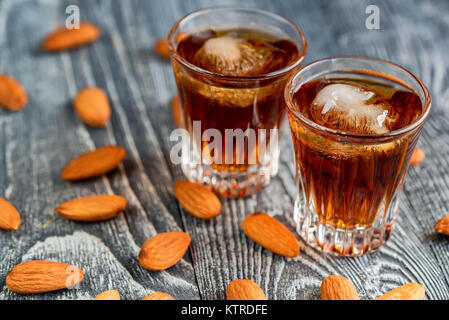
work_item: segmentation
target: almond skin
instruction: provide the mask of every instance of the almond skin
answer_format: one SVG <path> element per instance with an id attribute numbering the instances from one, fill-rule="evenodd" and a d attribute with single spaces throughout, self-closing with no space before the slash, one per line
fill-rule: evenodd
<path id="1" fill-rule="evenodd" d="M 101 89 L 97 87 L 88 87 L 79 92 L 74 101 L 74 108 L 80 118 L 87 124 L 94 127 L 104 127 L 109 121 L 111 113 L 110 105 L 106 93 Z"/>
<path id="2" fill-rule="evenodd" d="M 159 38 L 155 43 L 154 49 L 157 54 L 161 57 L 168 60 L 170 58 L 168 46 L 168 40 L 165 38 Z"/>
<path id="3" fill-rule="evenodd" d="M 267 300 L 267 299 L 263 291 L 254 281 L 246 279 L 242 279 L 238 280 L 235 280 L 230 283 L 227 288 L 227 300 Z"/>
<path id="4" fill-rule="evenodd" d="M 190 244 L 191 240 L 190 236 L 184 232 L 177 231 L 173 232 L 161 233 L 150 239 L 144 243 L 138 255 L 138 259 L 142 267 L 152 271 L 156 271 L 168 269 L 180 261 L 186 252 Z"/>
<path id="5" fill-rule="evenodd" d="M 86 179 L 98 176 L 108 172 L 116 168 L 124 159 L 126 155 L 126 151 L 122 148 L 117 146 L 105 146 L 83 154 L 69 162 L 63 170 L 60 177 L 64 180 L 73 181 Z"/>
<path id="6" fill-rule="evenodd" d="M 174 95 L 172 101 L 172 116 L 175 123 L 178 128 L 180 128 L 182 127 L 181 114 L 182 114 L 180 102 L 179 97 L 178 95 Z"/>
<path id="7" fill-rule="evenodd" d="M 172 296 L 163 292 L 156 292 L 154 293 L 149 295 L 142 299 L 143 300 L 175 300 Z"/>
<path id="8" fill-rule="evenodd" d="M 266 249 L 282 256 L 289 257 L 294 257 L 298 256 L 300 250 L 298 241 L 289 229 L 276 219 L 264 213 L 254 213 L 246 218 L 242 223 L 242 228 L 245 234 L 251 239 Z"/>
<path id="9" fill-rule="evenodd" d="M 419 148 L 415 148 L 415 149 L 412 155 L 410 162 L 410 166 L 413 166 L 418 164 L 424 161 L 425 157 L 425 155 L 424 151 Z"/>
<path id="10" fill-rule="evenodd" d="M 93 299 L 95 300 L 121 300 L 119 292 L 116 290 L 110 290 L 103 292 L 98 295 Z"/>
<path id="11" fill-rule="evenodd" d="M 417 283 L 409 283 L 402 286 L 396 288 L 392 290 L 375 299 L 377 300 L 424 300 L 425 292 L 425 287 Z"/>
<path id="12" fill-rule="evenodd" d="M 68 29 L 64 27 L 59 28 L 47 36 L 42 43 L 42 49 L 46 51 L 53 52 L 62 51 L 76 48 L 81 46 L 92 42 L 96 40 L 100 37 L 101 33 L 100 29 L 96 25 L 92 23 L 86 22 L 80 22 L 80 29 Z"/>
<path id="13" fill-rule="evenodd" d="M 28 102 L 27 94 L 25 90 L 19 82 L 13 78 L 5 74 L 0 74 L 0 106 L 12 111 L 16 111 L 21 109 L 25 107 Z"/>
<path id="14" fill-rule="evenodd" d="M 221 210 L 221 203 L 217 196 L 207 188 L 200 184 L 187 181 L 177 181 L 174 188 L 175 196 L 183 208 L 192 215 L 198 218 L 207 220 L 215 217 L 219 215 Z"/>
<path id="15" fill-rule="evenodd" d="M 355 287 L 352 282 L 348 279 L 342 276 L 338 275 L 331 275 L 326 278 L 322 281 L 321 288 L 321 294 L 322 300 L 360 300 L 359 296 Z"/>
<path id="16" fill-rule="evenodd" d="M 10 203 L 4 199 L 0 198 L 0 229 L 9 230 L 17 230 L 21 224 L 21 220 L 20 215 L 16 208 Z"/>
<path id="17" fill-rule="evenodd" d="M 6 285 L 12 292 L 27 294 L 32 294 L 48 292 L 67 288 L 81 282 L 83 278 L 83 272 L 78 268 L 69 264 L 50 261 L 33 260 L 19 264 L 10 271 L 6 278 Z"/>
<path id="18" fill-rule="evenodd" d="M 71 200 L 60 205 L 55 210 L 65 218 L 76 221 L 89 222 L 104 221 L 115 217 L 126 208 L 127 201 L 124 197 L 116 195 L 95 195 Z"/>
<path id="19" fill-rule="evenodd" d="M 449 235 L 449 215 L 445 217 L 444 217 L 438 221 L 435 225 L 435 230 L 440 233 L 445 235 Z"/>

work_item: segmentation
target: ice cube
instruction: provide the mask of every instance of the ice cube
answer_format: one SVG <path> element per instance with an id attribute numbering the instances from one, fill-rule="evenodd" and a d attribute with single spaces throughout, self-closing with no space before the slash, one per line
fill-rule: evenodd
<path id="1" fill-rule="evenodd" d="M 208 39 L 196 53 L 193 59 L 193 64 L 209 71 L 226 75 L 235 76 L 251 76 L 263 74 L 265 69 L 271 62 L 273 58 L 273 48 L 261 45 L 256 46 L 251 42 L 244 38 L 224 36 Z"/>
<path id="2" fill-rule="evenodd" d="M 376 93 L 356 86 L 338 83 L 340 84 L 332 84 L 325 87 L 319 92 L 313 101 L 311 107 L 312 108 L 310 113 L 317 123 L 333 129 L 348 132 L 362 134 L 381 134 L 390 132 L 391 125 L 394 120 L 390 116 L 393 110 L 391 106 L 385 103 L 376 103 L 377 99 Z"/>

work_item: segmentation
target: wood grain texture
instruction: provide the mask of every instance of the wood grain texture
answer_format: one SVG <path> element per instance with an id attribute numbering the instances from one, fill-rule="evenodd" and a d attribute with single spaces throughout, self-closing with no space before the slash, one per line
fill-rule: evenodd
<path id="1" fill-rule="evenodd" d="M 241 4 L 241 1 L 175 0 L 153 1 L 136 0 L 124 1 L 102 0 L 55 1 L 41 0 L 0 0 L 0 73 L 10 74 L 23 84 L 29 95 L 28 107 L 16 113 L 0 110 L 0 196 L 12 202 L 22 214 L 22 226 L 15 232 L 0 231 L 0 299 L 92 299 L 100 292 L 116 288 L 123 299 L 140 299 L 154 292 L 163 291 L 178 299 L 224 299 L 228 283 L 236 279 L 250 279 L 259 284 L 269 299 L 320 299 L 320 281 L 330 274 L 342 274 L 354 283 L 362 299 L 371 299 L 410 281 L 425 285 L 427 299 L 449 299 L 449 239 L 434 232 L 433 224 L 449 212 L 449 105 L 449 63 L 445 56 L 449 49 L 449 3 L 443 0 L 427 1 L 353 1 L 347 0 L 291 1 L 251 0 L 244 4 L 276 12 L 292 20 L 302 28 L 309 42 L 307 62 L 332 55 L 364 55 L 382 58 L 401 64 L 416 73 L 431 89 L 434 106 L 419 144 L 428 156 L 423 163 L 410 169 L 405 184 L 396 228 L 390 241 L 377 252 L 356 259 L 327 256 L 301 243 L 301 255 L 290 260 L 273 254 L 246 238 L 239 225 L 246 216 L 257 211 L 267 212 L 295 230 L 292 213 L 296 190 L 295 185 L 292 144 L 288 133 L 283 135 L 280 173 L 265 190 L 249 198 L 223 201 L 222 215 L 210 221 L 198 220 L 180 208 L 173 195 L 174 181 L 183 177 L 179 167 L 173 166 L 169 159 L 170 143 L 168 137 L 175 126 L 171 118 L 171 98 L 176 91 L 171 65 L 153 53 L 153 41 L 166 35 L 173 22 L 188 12 L 211 5 Z M 17 264 L 31 259 L 52 260 L 78 265 L 85 273 L 80 288 L 39 295 L 25 296 L 13 293 L 5 287 L 6 274 Z M 94 22 L 102 29 L 102 36 L 97 42 L 80 49 L 59 54 L 42 53 L 39 49 L 41 39 L 64 22 L 67 4 L 78 4 L 82 20 Z M 106 193 L 123 195 L 128 201 L 128 208 L 114 220 L 93 224 L 76 223 L 59 217 L 53 208 L 64 201 L 83 196 Z M 69 184 L 59 178 L 60 171 L 69 160 L 82 153 L 103 145 L 116 145 L 126 148 L 128 155 L 119 169 L 99 178 Z M 162 272 L 153 272 L 143 269 L 136 260 L 140 246 L 156 233 L 183 230 L 192 236 L 190 252 L 174 267 Z M 73 110 L 71 103 L 79 89 L 94 85 L 104 89 L 111 101 L 111 122 L 103 129 L 91 128 L 82 123 Z M 370 4 L 379 5 L 381 17 L 381 30 L 366 30 L 365 25 L 365 7 Z"/>

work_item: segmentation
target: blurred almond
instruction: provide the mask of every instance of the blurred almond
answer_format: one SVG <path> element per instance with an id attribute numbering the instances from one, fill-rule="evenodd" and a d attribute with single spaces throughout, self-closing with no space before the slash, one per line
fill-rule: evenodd
<path id="1" fill-rule="evenodd" d="M 143 300 L 175 300 L 172 296 L 163 292 L 156 292 L 154 293 L 149 295 L 142 299 Z"/>
<path id="2" fill-rule="evenodd" d="M 423 300 L 425 295 L 425 287 L 417 283 L 409 283 L 402 286 L 396 288 L 392 290 L 375 299 L 377 300 Z"/>
<path id="3" fill-rule="evenodd" d="M 97 87 L 90 87 L 86 88 L 79 92 L 74 101 L 74 106 L 75 110 L 80 118 L 87 124 L 94 127 L 102 127 L 106 125 L 109 121 L 111 113 L 110 105 L 107 96 L 103 90 Z"/>
<path id="4" fill-rule="evenodd" d="M 321 288 L 321 294 L 322 300 L 360 300 L 359 296 L 355 287 L 352 282 L 348 279 L 342 276 L 338 275 L 331 275 L 326 278 L 322 281 Z"/>
<path id="5" fill-rule="evenodd" d="M 175 123 L 178 128 L 181 128 L 182 126 L 181 116 L 182 114 L 180 102 L 179 97 L 178 95 L 174 95 L 172 101 L 172 116 Z"/>
<path id="6" fill-rule="evenodd" d="M 440 233 L 445 235 L 449 235 L 449 215 L 444 217 L 437 222 L 435 226 L 435 230 Z"/>
<path id="7" fill-rule="evenodd" d="M 0 106 L 1 106 L 9 110 L 14 111 L 22 109 L 28 103 L 28 99 L 27 94 L 25 90 L 19 82 L 13 78 L 5 74 L 0 74 Z"/>
<path id="8" fill-rule="evenodd" d="M 298 241 L 289 229 L 276 219 L 264 213 L 254 213 L 246 218 L 242 223 L 242 228 L 245 234 L 251 239 L 266 249 L 285 257 L 294 257 L 298 256 L 300 250 Z"/>
<path id="9" fill-rule="evenodd" d="M 161 38 L 156 41 L 154 49 L 157 54 L 161 57 L 165 59 L 170 59 L 169 51 L 168 46 L 168 42 L 166 38 Z"/>
<path id="10" fill-rule="evenodd" d="M 42 48 L 46 51 L 54 52 L 72 49 L 92 42 L 99 38 L 101 33 L 100 29 L 96 25 L 92 23 L 86 22 L 81 22 L 79 28 L 80 29 L 68 29 L 64 26 L 56 30 L 47 36 L 42 43 Z"/>
<path id="11" fill-rule="evenodd" d="M 156 271 L 168 269 L 180 261 L 186 252 L 190 244 L 191 240 L 190 236 L 184 232 L 177 231 L 173 232 L 161 233 L 150 239 L 143 244 L 138 256 L 138 260 L 143 267 L 149 270 Z"/>
<path id="12" fill-rule="evenodd" d="M 195 217 L 202 219 L 210 219 L 219 215 L 221 210 L 221 205 L 220 201 L 216 195 L 204 186 L 200 184 L 187 181 L 177 181 L 174 188 L 174 192 L 177 199 L 183 208 Z"/>
<path id="13" fill-rule="evenodd" d="M 413 166 L 418 164 L 424 161 L 425 157 L 425 155 L 424 151 L 419 148 L 415 148 L 415 149 L 412 155 L 410 162 L 410 166 Z"/>
<path id="14" fill-rule="evenodd" d="M 120 295 L 118 291 L 116 290 L 109 290 L 104 292 L 103 292 L 98 295 L 93 299 L 95 300 L 120 300 Z"/>
<path id="15" fill-rule="evenodd" d="M 228 284 L 226 296 L 227 294 L 227 300 L 267 300 L 267 299 L 263 291 L 254 281 L 246 279 L 242 279 L 236 280 Z"/>
<path id="16" fill-rule="evenodd" d="M 71 287 L 81 282 L 83 278 L 83 272 L 78 268 L 69 264 L 50 261 L 33 260 L 33 261 L 24 262 L 14 267 L 8 274 L 6 278 L 6 285 L 11 291 L 26 294 L 32 294 L 48 292 Z"/>
<path id="17" fill-rule="evenodd" d="M 115 169 L 124 159 L 126 155 L 126 151 L 122 148 L 117 146 L 104 146 L 95 150 L 83 154 L 69 162 L 63 170 L 60 177 L 64 180 L 70 180 L 70 181 L 87 179 L 101 175 Z"/>
<path id="18" fill-rule="evenodd" d="M 126 208 L 127 201 L 124 197 L 116 195 L 95 195 L 71 200 L 60 205 L 55 210 L 65 218 L 76 221 L 92 222 L 108 220 L 115 217 Z"/>
<path id="19" fill-rule="evenodd" d="M 0 229 L 9 230 L 17 230 L 21 224 L 21 220 L 19 212 L 17 210 L 11 203 L 4 199 L 0 198 Z"/>

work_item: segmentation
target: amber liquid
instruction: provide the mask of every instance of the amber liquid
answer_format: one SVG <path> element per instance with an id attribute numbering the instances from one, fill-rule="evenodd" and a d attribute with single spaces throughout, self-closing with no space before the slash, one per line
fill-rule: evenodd
<path id="1" fill-rule="evenodd" d="M 268 129 L 266 143 L 271 139 L 269 129 L 279 128 L 285 114 L 285 102 L 283 96 L 283 91 L 289 74 L 256 83 L 249 81 L 241 80 L 237 83 L 229 83 L 213 77 L 206 77 L 187 71 L 175 63 L 174 68 L 182 106 L 184 125 L 186 129 L 192 133 L 194 121 L 201 121 L 201 136 L 207 129 L 217 129 L 223 137 L 222 146 L 223 151 L 219 160 L 213 152 L 209 153 L 209 144 L 213 141 L 202 141 L 201 150 L 212 162 L 211 166 L 218 170 L 226 170 L 245 171 L 250 163 L 249 158 L 258 156 L 258 145 L 250 147 L 245 137 L 244 150 L 237 150 L 239 144 L 235 143 L 231 150 L 226 149 L 225 129 L 240 130 L 255 129 L 256 141 L 260 141 L 258 129 Z M 252 30 L 236 29 L 228 30 L 209 30 L 183 37 L 177 48 L 180 55 L 190 63 L 202 69 L 222 75 L 238 77 L 247 77 L 263 75 L 284 68 L 298 59 L 298 49 L 293 42 Z M 235 61 L 229 62 L 225 59 L 205 58 L 201 54 L 207 41 L 212 38 L 228 37 L 246 41 L 257 54 L 249 52 L 246 60 L 241 62 Z M 250 66 L 259 58 L 265 62 L 260 65 Z M 225 160 L 232 159 L 232 164 Z M 225 46 L 220 49 L 227 50 Z"/>
<path id="2" fill-rule="evenodd" d="M 304 192 L 308 208 L 313 207 L 321 223 L 347 229 L 371 226 L 378 213 L 388 207 L 396 195 L 398 187 L 402 184 L 411 155 L 415 147 L 419 132 L 405 138 L 399 138 L 392 140 L 373 139 L 366 143 L 353 143 L 341 137 L 337 138 L 334 134 L 323 135 L 312 129 L 303 127 L 294 117 L 290 116 L 298 170 L 301 176 L 299 186 Z M 300 113 L 316 123 L 338 131 L 348 128 L 339 119 L 317 115 L 312 104 L 319 91 L 330 84 L 341 83 L 353 85 L 374 92 L 376 96 L 374 103 L 384 103 L 392 106 L 388 115 L 390 121 L 385 122 L 389 131 L 398 130 L 416 121 L 423 112 L 423 107 L 419 96 L 408 88 L 392 81 L 376 77 L 366 77 L 366 79 L 347 79 L 343 78 L 321 79 L 304 84 L 293 96 L 294 103 Z M 351 128 L 347 134 L 373 134 L 362 128 Z"/>

